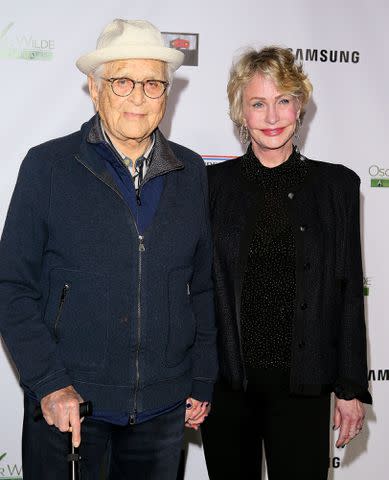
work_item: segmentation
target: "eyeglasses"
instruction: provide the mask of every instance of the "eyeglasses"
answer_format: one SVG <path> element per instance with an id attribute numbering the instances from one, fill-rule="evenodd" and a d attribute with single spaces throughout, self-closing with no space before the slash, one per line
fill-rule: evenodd
<path id="1" fill-rule="evenodd" d="M 136 81 L 129 78 L 124 77 L 116 78 L 106 78 L 100 77 L 104 80 L 110 83 L 113 93 L 121 97 L 125 97 L 130 95 L 135 87 L 136 84 L 142 84 L 144 94 L 149 98 L 154 99 L 160 98 L 164 94 L 166 90 L 169 85 L 169 82 L 160 80 L 154 80 Z"/>

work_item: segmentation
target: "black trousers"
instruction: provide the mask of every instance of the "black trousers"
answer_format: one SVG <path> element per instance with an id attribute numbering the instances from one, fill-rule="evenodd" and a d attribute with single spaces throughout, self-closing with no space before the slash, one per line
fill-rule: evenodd
<path id="1" fill-rule="evenodd" d="M 185 411 L 185 404 L 172 411 L 140 424 L 135 425 L 117 426 L 107 423 L 94 421 L 86 418 L 82 425 L 80 452 L 81 456 L 81 480 L 98 480 L 102 478 L 112 480 L 176 480 L 183 440 Z M 47 425 L 44 419 L 35 423 L 32 416 L 36 403 L 25 396 L 25 410 L 22 441 L 23 475 L 24 480 L 69 480 L 67 459 L 69 434 L 60 432 L 56 427 Z"/>
<path id="2" fill-rule="evenodd" d="M 262 467 L 262 445 L 264 448 L 269 480 L 327 480 L 329 459 L 330 393 L 317 397 L 303 397 L 291 396 L 287 393 L 250 391 L 244 392 L 233 392 L 228 387 L 218 384 L 215 390 L 211 412 L 202 426 L 202 437 L 206 461 L 210 480 L 260 480 Z"/>

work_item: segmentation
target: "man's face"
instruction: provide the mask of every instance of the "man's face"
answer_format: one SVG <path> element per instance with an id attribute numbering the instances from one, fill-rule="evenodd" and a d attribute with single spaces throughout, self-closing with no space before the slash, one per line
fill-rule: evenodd
<path id="1" fill-rule="evenodd" d="M 110 83 L 103 80 L 99 89 L 93 78 L 88 77 L 90 93 L 96 109 L 101 117 L 104 127 L 111 138 L 124 142 L 131 140 L 140 142 L 149 137 L 162 120 L 166 107 L 166 92 L 160 98 L 154 99 L 148 98 L 144 93 L 142 85 L 138 83 L 128 97 L 120 97 L 113 93 Z M 110 62 L 105 64 L 102 77 L 107 79 L 125 77 L 135 81 L 156 80 L 167 81 L 165 63 L 159 60 L 141 59 L 130 59 Z"/>

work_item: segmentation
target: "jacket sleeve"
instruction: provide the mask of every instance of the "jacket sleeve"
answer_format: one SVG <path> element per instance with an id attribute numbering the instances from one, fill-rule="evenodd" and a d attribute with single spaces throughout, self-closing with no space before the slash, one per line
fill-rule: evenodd
<path id="1" fill-rule="evenodd" d="M 50 201 L 51 175 L 50 162 L 40 158 L 34 148 L 27 155 L 21 167 L 8 212 L 0 244 L 0 331 L 19 373 L 21 386 L 39 399 L 47 394 L 72 383 L 57 352 L 55 343 L 43 320 L 41 277 L 42 267 L 45 260 L 45 251 L 49 234 L 48 222 Z"/>
<path id="2" fill-rule="evenodd" d="M 346 227 L 344 231 L 343 245 L 344 277 L 342 281 L 342 289 L 343 309 L 340 324 L 338 354 L 338 362 L 339 368 L 338 379 L 334 388 L 335 394 L 340 398 L 348 399 L 357 398 L 366 403 L 371 403 L 371 397 L 368 391 L 367 372 L 366 333 L 364 313 L 363 280 L 360 237 L 360 213 L 359 202 L 360 194 L 359 190 L 360 180 L 353 172 L 348 171 L 350 177 L 347 182 L 347 190 L 345 215 Z"/>
<path id="3" fill-rule="evenodd" d="M 200 175 L 201 191 L 203 202 L 203 219 L 201 236 L 197 246 L 194 262 L 194 271 L 191 286 L 191 291 L 193 307 L 197 326 L 195 343 L 193 349 L 193 370 L 192 397 L 198 400 L 205 401 L 211 401 L 213 386 L 216 379 L 217 371 L 216 332 L 214 316 L 214 304 L 212 274 L 212 244 L 209 217 L 208 191 L 205 166 L 201 165 Z"/>

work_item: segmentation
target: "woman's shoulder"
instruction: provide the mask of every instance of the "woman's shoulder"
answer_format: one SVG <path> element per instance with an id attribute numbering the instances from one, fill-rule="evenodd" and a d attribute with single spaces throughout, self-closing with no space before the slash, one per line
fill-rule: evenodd
<path id="1" fill-rule="evenodd" d="M 306 158 L 306 160 L 310 168 L 315 174 L 315 178 L 320 180 L 322 182 L 327 182 L 334 185 L 339 185 L 345 187 L 359 186 L 360 182 L 360 178 L 355 171 L 348 167 L 342 164 L 327 162 Z"/>
<path id="2" fill-rule="evenodd" d="M 210 183 L 218 183 L 222 182 L 224 183 L 229 180 L 236 178 L 241 168 L 242 157 L 237 157 L 230 160 L 211 165 L 207 165 L 207 169 L 208 179 Z"/>

